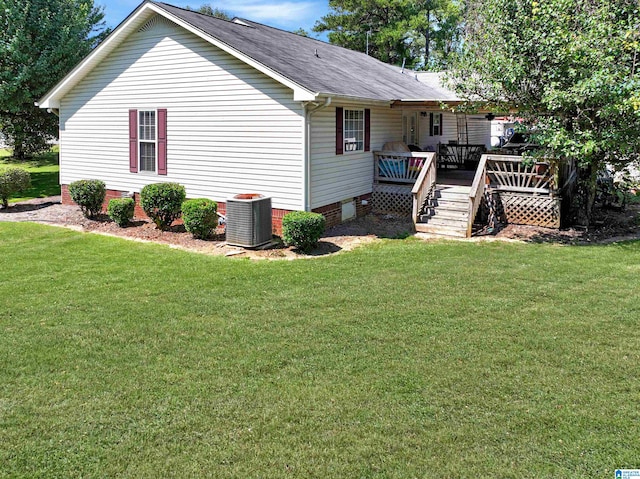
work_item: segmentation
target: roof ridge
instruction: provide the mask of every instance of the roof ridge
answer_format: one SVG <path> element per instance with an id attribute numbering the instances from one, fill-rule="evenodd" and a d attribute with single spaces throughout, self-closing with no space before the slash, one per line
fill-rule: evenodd
<path id="1" fill-rule="evenodd" d="M 190 13 L 194 14 L 199 15 L 207 19 L 212 19 L 223 22 L 228 23 L 232 23 L 238 25 L 238 23 L 234 22 L 233 23 L 233 19 L 229 20 L 211 15 L 205 14 L 191 9 L 170 4 L 165 2 L 161 2 L 153 0 L 147 0 L 149 3 L 157 5 L 161 7 L 165 6 L 181 10 Z"/>
<path id="2" fill-rule="evenodd" d="M 368 58 L 375 58 L 365 53 L 338 45 L 312 37 L 302 35 L 280 28 L 276 27 L 239 16 L 235 16 L 230 20 L 228 20 L 205 14 L 183 7 L 176 6 L 165 2 L 160 2 L 153 0 L 147 0 L 151 3 L 161 6 L 165 6 L 177 9 L 204 17 L 206 20 L 213 19 L 227 23 L 231 23 L 235 25 L 248 26 L 234 21 L 237 19 L 243 22 L 247 22 L 256 26 L 263 27 L 287 34 L 317 42 L 324 46 L 346 50 L 351 53 L 356 53 L 364 56 Z"/>
<path id="3" fill-rule="evenodd" d="M 274 30 L 293 35 L 295 35 L 300 38 L 304 38 L 318 42 L 324 45 L 328 45 L 332 47 L 343 48 L 342 46 L 333 44 L 320 39 L 308 36 L 303 35 L 280 28 L 265 24 L 241 17 L 234 17 L 234 19 L 238 19 L 242 21 L 268 28 Z M 349 51 L 358 53 L 362 53 L 354 50 L 348 49 Z"/>

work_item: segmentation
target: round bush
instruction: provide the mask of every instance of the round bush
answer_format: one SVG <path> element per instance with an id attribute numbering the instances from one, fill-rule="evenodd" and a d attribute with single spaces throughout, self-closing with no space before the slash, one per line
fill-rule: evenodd
<path id="1" fill-rule="evenodd" d="M 30 173 L 24 169 L 16 167 L 10 167 L 0 171 L 0 199 L 4 208 L 8 208 L 8 199 L 14 194 L 30 187 Z"/>
<path id="2" fill-rule="evenodd" d="M 204 198 L 186 200 L 182 205 L 182 217 L 186 230 L 192 234 L 194 238 L 205 239 L 211 236 L 218 224 L 217 209 L 217 202 Z"/>
<path id="3" fill-rule="evenodd" d="M 156 224 L 159 229 L 164 230 L 168 229 L 173 222 L 180 217 L 182 204 L 185 200 L 186 196 L 186 192 L 184 186 L 176 183 L 155 183 L 144 186 L 140 194 L 140 202 L 141 206 L 147 215 Z"/>
<path id="4" fill-rule="evenodd" d="M 286 244 L 294 246 L 304 252 L 308 252 L 316 246 L 318 241 L 323 233 L 325 228 L 325 220 L 324 216 L 318 213 L 296 211 L 287 214 L 283 217 L 282 224 L 283 239 Z"/>
<path id="5" fill-rule="evenodd" d="M 107 211 L 109 216 L 118 226 L 123 227 L 127 226 L 133 218 L 135 207 L 135 201 L 131 198 L 118 198 L 109 200 Z"/>
<path id="6" fill-rule="evenodd" d="M 106 187 L 104 182 L 100 180 L 79 180 L 70 184 L 68 190 L 72 199 L 80 208 L 85 217 L 92 218 L 96 216 L 102 211 L 102 207 L 106 194 Z"/>

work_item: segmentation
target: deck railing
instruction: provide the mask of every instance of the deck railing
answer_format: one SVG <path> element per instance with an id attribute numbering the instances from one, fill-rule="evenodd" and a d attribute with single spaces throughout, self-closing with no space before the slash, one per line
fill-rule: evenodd
<path id="1" fill-rule="evenodd" d="M 436 153 L 430 152 L 402 152 L 374 151 L 374 177 L 376 182 L 410 183 L 411 184 L 415 183 L 419 176 L 421 171 L 426 164 L 428 159 L 434 157 Z"/>
<path id="2" fill-rule="evenodd" d="M 466 236 L 471 238 L 474 221 L 482 200 L 487 177 L 486 168 L 486 164 L 488 159 L 488 155 L 482 155 L 469 193 L 469 210 Z"/>
<path id="3" fill-rule="evenodd" d="M 522 157 L 505 155 L 490 155 L 486 154 L 481 157 L 469 195 L 469 215 L 467 231 L 467 237 L 471 236 L 474 222 L 484 194 L 485 186 L 498 193 L 515 194 L 519 198 L 521 216 L 527 217 L 521 221 L 526 224 L 538 224 L 541 220 L 535 216 L 547 217 L 551 214 L 548 205 L 552 207 L 558 199 L 557 180 L 556 168 L 554 164 L 543 162 L 528 163 Z"/>
<path id="4" fill-rule="evenodd" d="M 418 221 L 422 206 L 424 205 L 430 194 L 434 193 L 436 182 L 437 168 L 436 157 L 435 153 L 431 152 L 425 157 L 425 162 L 412 189 L 412 216 L 414 224 Z"/>
<path id="5" fill-rule="evenodd" d="M 526 163 L 522 157 L 505 155 L 483 155 L 487 157 L 486 168 L 486 172 L 491 182 L 491 187 L 497 190 L 506 191 L 517 193 L 552 195 L 556 193 L 556 183 L 555 166 L 547 162 Z"/>
<path id="6" fill-rule="evenodd" d="M 459 168 L 465 167 L 470 168 L 474 167 L 478 164 L 482 154 L 487 150 L 484 144 L 438 144 L 438 164 L 442 166 L 447 165 L 453 165 Z"/>

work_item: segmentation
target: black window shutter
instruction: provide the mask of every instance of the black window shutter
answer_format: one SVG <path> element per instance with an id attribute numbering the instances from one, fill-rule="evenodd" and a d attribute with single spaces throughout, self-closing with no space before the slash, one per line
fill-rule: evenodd
<path id="1" fill-rule="evenodd" d="M 441 112 L 439 115 L 439 135 L 442 136 L 443 134 L 443 115 Z"/>
<path id="2" fill-rule="evenodd" d="M 434 136 L 434 114 L 431 112 L 429 115 L 429 136 Z"/>
<path id="3" fill-rule="evenodd" d="M 370 109 L 365 109 L 364 112 L 364 151 L 370 151 L 370 133 L 371 113 Z"/>
<path id="4" fill-rule="evenodd" d="M 336 107 L 336 155 L 342 155 L 344 152 L 344 142 L 343 135 L 344 131 L 343 122 L 343 107 Z"/>

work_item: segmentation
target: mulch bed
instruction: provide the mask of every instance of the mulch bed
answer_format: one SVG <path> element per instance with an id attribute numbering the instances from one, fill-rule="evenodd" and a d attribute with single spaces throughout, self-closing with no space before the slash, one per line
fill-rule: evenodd
<path id="1" fill-rule="evenodd" d="M 405 238 L 414 234 L 413 226 L 410 219 L 391 215 L 374 214 L 333 227 L 326 232 L 316 249 L 309 255 L 302 254 L 276 240 L 266 248 L 250 249 L 227 245 L 224 240 L 224 228 L 219 228 L 214 237 L 208 240 L 195 239 L 180 225 L 173 226 L 169 231 L 161 231 L 149 220 L 137 220 L 125 228 L 120 228 L 105 215 L 93 220 L 84 217 L 77 206 L 61 205 L 59 196 L 16 203 L 6 210 L 0 210 L 0 221 L 30 221 L 67 227 L 78 230 L 122 237 L 134 240 L 166 244 L 174 247 L 207 254 L 269 259 L 290 259 L 328 255 L 352 249 L 380 238 Z M 632 204 L 623 211 L 601 210 L 595 214 L 595 227 L 588 230 L 576 228 L 562 230 L 518 225 L 508 225 L 491 232 L 480 230 L 474 238 L 462 241 L 515 240 L 527 242 L 547 242 L 565 244 L 579 244 L 602 243 L 640 238 L 640 204 Z M 420 234 L 415 235 L 426 240 L 436 237 Z"/>

